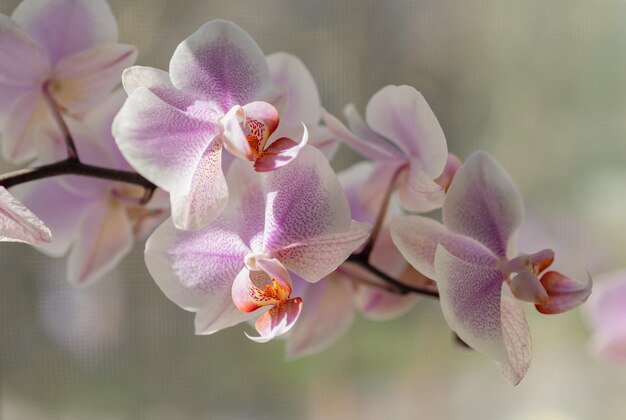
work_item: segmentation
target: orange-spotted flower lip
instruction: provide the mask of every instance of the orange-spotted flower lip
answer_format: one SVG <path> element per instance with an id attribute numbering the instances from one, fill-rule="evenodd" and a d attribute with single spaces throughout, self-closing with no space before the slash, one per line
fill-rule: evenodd
<path id="1" fill-rule="evenodd" d="M 278 112 L 274 106 L 266 102 L 260 101 L 255 101 L 242 106 L 237 104 L 231 108 L 220 121 L 223 129 L 222 138 L 226 149 L 235 156 L 241 159 L 254 162 L 254 169 L 259 172 L 267 172 L 280 168 L 294 159 L 302 148 L 308 143 L 308 132 L 305 125 L 301 141 L 298 143 L 286 137 L 282 137 L 269 143 L 270 137 L 276 130 L 279 124 L 279 117 Z"/>

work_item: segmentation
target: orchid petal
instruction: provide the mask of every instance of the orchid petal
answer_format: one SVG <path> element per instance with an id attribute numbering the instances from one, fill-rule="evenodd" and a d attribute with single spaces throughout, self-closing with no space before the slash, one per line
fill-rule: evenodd
<path id="1" fill-rule="evenodd" d="M 309 139 L 308 144 L 317 148 L 330 160 L 333 159 L 339 149 L 340 143 L 335 135 L 326 127 L 320 126 L 308 126 L 309 134 Z M 293 128 L 287 137 L 292 138 L 296 137 L 300 129 L 298 126 L 297 131 Z"/>
<path id="2" fill-rule="evenodd" d="M 145 87 L 135 89 L 122 108 L 113 123 L 113 134 L 123 155 L 137 171 L 160 187 L 171 193 L 175 192 L 180 195 L 186 194 L 190 189 L 196 169 L 205 155 L 207 148 L 219 133 L 218 124 L 210 121 L 213 110 L 202 107 L 198 102 L 196 107 L 183 111 L 167 103 Z"/>
<path id="3" fill-rule="evenodd" d="M 442 211 L 443 220 L 446 227 L 453 232 L 472 237 L 491 249 L 495 254 L 501 257 L 507 257 L 507 249 L 513 235 L 522 222 L 524 212 L 521 197 L 511 179 L 504 169 L 490 156 L 483 152 L 476 152 L 469 156 L 457 173 L 448 191 Z"/>
<path id="4" fill-rule="evenodd" d="M 223 128 L 222 140 L 227 151 L 239 159 L 252 161 L 254 158 L 252 147 L 247 138 L 242 125 L 245 124 L 246 118 L 244 109 L 240 105 L 236 105 L 231 108 L 221 120 L 221 124 Z"/>
<path id="5" fill-rule="evenodd" d="M 53 93 L 58 103 L 73 112 L 83 112 L 90 109 L 102 101 L 120 82 L 122 71 L 136 60 L 137 50 L 135 46 L 120 44 L 105 44 L 75 54 L 64 58 L 58 64 L 55 71 L 55 77 L 61 88 Z"/>
<path id="6" fill-rule="evenodd" d="M 234 305 L 229 290 L 229 292 L 219 299 L 215 297 L 208 299 L 206 305 L 196 312 L 194 321 L 195 327 L 195 334 L 200 335 L 210 335 L 258 316 L 258 312 L 242 312 Z"/>
<path id="7" fill-rule="evenodd" d="M 409 86 L 390 86 L 383 88 L 373 95 L 366 107 L 366 122 L 376 132 L 392 142 L 405 152 L 406 156 L 419 162 L 420 169 L 428 175 L 432 181 L 443 172 L 448 155 L 447 146 L 444 133 L 437 119 L 421 93 Z"/>
<path id="8" fill-rule="evenodd" d="M 497 262 L 496 256 L 483 245 L 473 239 L 449 232 L 441 223 L 429 218 L 418 216 L 396 217 L 391 224 L 391 235 L 394 243 L 407 261 L 417 270 L 429 278 L 439 281 L 435 273 L 435 257 L 438 244 L 442 245 L 459 258 L 477 265 L 495 266 Z"/>
<path id="9" fill-rule="evenodd" d="M 37 182 L 16 186 L 15 191 L 16 195 L 30 210 L 39 215 L 52 232 L 53 238 L 52 242 L 38 248 L 44 254 L 55 257 L 60 257 L 66 255 L 72 243 L 78 235 L 86 216 L 91 212 L 94 205 L 94 198 L 75 194 L 70 191 L 57 179 L 45 179 Z"/>
<path id="10" fill-rule="evenodd" d="M 300 243 L 296 243 L 274 251 L 273 255 L 285 264 L 288 269 L 294 272 L 307 281 L 316 282 L 334 271 L 342 263 L 368 238 L 371 228 L 370 224 L 353 221 L 350 229 L 343 232 L 317 236 Z"/>
<path id="11" fill-rule="evenodd" d="M 273 307 L 258 318 L 255 324 L 256 329 L 260 335 L 259 337 L 252 337 L 246 333 L 247 338 L 259 343 L 265 343 L 289 331 L 295 324 L 299 316 L 302 309 L 302 299 L 298 297 L 281 303 Z"/>
<path id="12" fill-rule="evenodd" d="M 254 169 L 258 172 L 270 172 L 281 168 L 293 161 L 297 157 L 300 152 L 308 143 L 308 129 L 303 125 L 304 131 L 300 143 L 297 143 L 290 139 L 285 137 L 280 138 L 273 142 L 268 148 L 264 150 L 260 157 L 255 160 Z"/>
<path id="13" fill-rule="evenodd" d="M 42 96 L 38 91 L 29 91 L 16 100 L 10 109 L 3 133 L 2 142 L 2 150 L 3 156 L 7 161 L 18 164 L 24 163 L 35 158 L 35 150 L 34 139 L 38 123 L 45 120 L 49 114 Z"/>
<path id="14" fill-rule="evenodd" d="M 177 230 L 170 219 L 166 220 L 151 236 L 146 243 L 145 258 L 148 270 L 159 287 L 168 298 L 185 310 L 197 312 L 203 312 L 201 316 L 205 321 L 198 330 L 203 331 L 214 331 L 211 320 L 228 323 L 226 319 L 220 318 L 219 314 L 222 309 L 234 308 L 231 295 L 233 281 L 243 267 L 244 256 L 250 251 L 235 232 L 231 223 L 221 218 L 202 230 L 193 232 Z"/>
<path id="15" fill-rule="evenodd" d="M 209 147 L 194 172 L 189 191 L 181 194 L 179 190 L 175 190 L 170 193 L 172 208 L 172 218 L 177 228 L 187 230 L 197 230 L 212 222 L 222 212 L 228 201 L 228 186 L 221 167 L 221 144 L 216 140 Z"/>
<path id="16" fill-rule="evenodd" d="M 52 240 L 51 233 L 48 227 L 34 214 L 7 191 L 4 187 L 0 186 L 0 242 L 23 242 L 35 245 L 42 245 L 48 243 Z"/>
<path id="17" fill-rule="evenodd" d="M 461 167 L 462 163 L 461 159 L 457 156 L 449 152 L 445 167 L 442 173 L 435 181 L 438 184 L 446 191 L 447 191 L 457 171 Z"/>
<path id="18" fill-rule="evenodd" d="M 102 43 L 116 42 L 118 34 L 117 23 L 107 2 L 103 0 L 56 0 L 52 1 L 24 0 L 17 6 L 11 17 L 44 48 L 54 64 L 64 57 L 92 47 Z"/>
<path id="19" fill-rule="evenodd" d="M 365 138 L 361 138 L 352 133 L 341 121 L 322 108 L 322 118 L 327 128 L 338 138 L 364 157 L 375 161 L 394 160 L 400 158 L 399 154 L 388 146 L 380 142 L 375 143 L 369 139 Z"/>
<path id="20" fill-rule="evenodd" d="M 50 72 L 50 64 L 45 53 L 41 48 L 14 20 L 4 15 L 0 14 L 0 84 L 11 86 L 34 88 L 38 88 L 38 86 Z"/>
<path id="21" fill-rule="evenodd" d="M 16 100 L 17 99 L 22 96 L 30 90 L 29 88 L 6 85 L 0 82 L 0 131 L 5 123 L 8 116 L 10 110 Z"/>
<path id="22" fill-rule="evenodd" d="M 527 322 L 523 311 L 515 300 L 506 296 L 502 296 L 501 305 L 501 316 L 503 340 L 507 355 L 507 360 L 497 362 L 498 367 L 503 375 L 511 384 L 516 385 L 521 381 L 530 367 L 532 352 L 532 347 L 530 334 Z"/>
<path id="23" fill-rule="evenodd" d="M 75 286 L 83 286 L 93 282 L 111 270 L 131 251 L 133 243 L 132 228 L 122 205 L 109 203 L 102 203 L 98 206 L 94 206 L 91 213 L 83 221 L 81 228 L 68 257 L 68 281 Z"/>
<path id="24" fill-rule="evenodd" d="M 305 303 L 297 323 L 292 329 L 287 341 L 286 352 L 288 358 L 293 359 L 312 354 L 327 348 L 346 332 L 352 324 L 354 319 L 354 309 L 351 303 L 353 290 L 351 284 L 345 281 L 340 281 L 332 276 L 315 284 L 311 284 L 301 280 L 304 285 L 304 289 L 300 295 Z"/>
<path id="25" fill-rule="evenodd" d="M 292 290 L 291 281 L 289 274 L 285 267 L 276 260 L 272 260 L 278 264 L 265 264 L 272 265 L 274 269 L 274 273 L 269 273 L 263 270 L 252 270 L 247 267 L 241 270 L 235 279 L 232 286 L 232 296 L 233 302 L 238 309 L 244 312 L 251 312 L 264 306 L 279 305 L 288 300 Z"/>
<path id="26" fill-rule="evenodd" d="M 513 276 L 512 280 L 509 284 L 512 293 L 517 299 L 528 302 L 537 303 L 541 303 L 548 299 L 548 294 L 539 279 L 535 274 L 528 271 L 523 271 Z"/>
<path id="27" fill-rule="evenodd" d="M 409 169 L 408 174 L 402 174 L 399 181 L 400 185 L 398 189 L 398 198 L 403 207 L 410 211 L 423 213 L 431 211 L 439 208 L 443 205 L 445 197 L 445 190 L 428 175 L 420 169 L 418 165 L 412 162 Z"/>
<path id="28" fill-rule="evenodd" d="M 556 314 L 568 311 L 584 303 L 591 293 L 592 283 L 591 275 L 585 282 L 577 281 L 555 271 L 551 271 L 544 274 L 541 278 L 541 283 L 547 293 L 547 299 L 537 304 L 536 307 L 538 311 L 544 314 Z"/>
<path id="29" fill-rule="evenodd" d="M 321 100 L 316 84 L 311 74 L 302 61 L 296 56 L 282 52 L 277 52 L 267 57 L 273 87 L 286 90 L 286 106 L 279 110 L 281 117 L 281 124 L 276 133 L 276 137 L 290 137 L 292 133 L 288 130 L 294 127 L 299 128 L 301 123 L 313 126 L 318 124 L 321 116 Z"/>
<path id="30" fill-rule="evenodd" d="M 436 250 L 435 267 L 442 311 L 450 327 L 466 344 L 496 360 L 504 376 L 514 384 L 519 383 L 528 368 L 530 360 L 530 340 L 527 325 L 521 310 L 510 298 L 502 296 L 503 275 L 496 267 L 476 264 L 455 256 L 440 245 Z"/>
<path id="31" fill-rule="evenodd" d="M 311 239 L 329 234 L 347 232 L 352 227 L 348 203 L 335 174 L 326 159 L 320 151 L 310 146 L 304 148 L 293 162 L 280 170 L 264 174 L 267 203 L 265 211 L 265 230 L 264 247 L 268 250 L 277 250 L 290 245 L 304 243 Z"/>
<path id="32" fill-rule="evenodd" d="M 265 56 L 253 39 L 243 30 L 231 22 L 219 20 L 214 20 L 204 25 L 177 47 L 170 62 L 170 76 L 174 86 L 186 92 L 200 95 L 217 103 L 224 113 L 235 105 L 248 103 L 269 86 L 270 82 L 269 70 Z"/>

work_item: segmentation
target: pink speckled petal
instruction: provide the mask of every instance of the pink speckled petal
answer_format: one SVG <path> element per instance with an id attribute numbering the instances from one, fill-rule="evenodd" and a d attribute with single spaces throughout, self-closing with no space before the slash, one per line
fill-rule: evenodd
<path id="1" fill-rule="evenodd" d="M 189 190 L 182 194 L 179 190 L 175 190 L 170 193 L 172 210 L 172 218 L 177 228 L 187 230 L 199 230 L 216 219 L 225 207 L 228 201 L 228 186 L 221 167 L 221 144 L 215 139 L 195 169 Z"/>
<path id="2" fill-rule="evenodd" d="M 104 201 L 92 207 L 88 216 L 84 219 L 80 229 L 80 233 L 77 237 L 70 252 L 68 259 L 67 274 L 69 283 L 76 286 L 84 286 L 94 282 L 113 269 L 132 249 L 133 241 L 132 227 L 126 214 L 125 208 L 119 204 L 112 204 Z"/>
<path id="3" fill-rule="evenodd" d="M 489 155 L 483 152 L 476 152 L 469 156 L 456 174 L 447 194 L 442 211 L 443 221 L 447 228 L 454 232 L 474 238 L 486 246 L 499 256 L 506 257 L 510 241 L 523 220 L 523 204 L 519 193 L 510 177 L 502 167 Z"/>
<path id="4" fill-rule="evenodd" d="M 447 145 L 443 131 L 437 119 L 424 98 L 418 91 L 409 86 L 394 86 L 390 85 L 383 88 L 373 95 L 367 105 L 366 112 L 366 120 L 369 127 L 402 149 L 407 157 L 420 162 L 420 170 L 426 173 L 431 180 L 437 178 L 444 170 L 448 154 Z"/>
<path id="5" fill-rule="evenodd" d="M 473 239 L 449 232 L 442 224 L 430 218 L 418 216 L 404 216 L 395 218 L 391 224 L 391 235 L 395 245 L 409 263 L 417 270 L 429 278 L 438 280 L 435 275 L 435 255 L 438 244 L 440 244 L 460 258 L 478 265 L 495 266 L 497 259 L 495 255 L 483 245 Z"/>
<path id="6" fill-rule="evenodd" d="M 9 111 L 2 135 L 2 153 L 5 160 L 17 164 L 22 164 L 34 159 L 36 155 L 34 139 L 37 128 L 40 123 L 48 118 L 49 113 L 42 96 L 40 92 L 36 91 L 29 91 L 16 100 Z"/>
<path id="7" fill-rule="evenodd" d="M 188 93 L 195 94 L 219 104 L 224 113 L 235 105 L 249 103 L 270 86 L 269 68 L 265 57 L 255 41 L 243 30 L 231 22 L 219 20 L 214 20 L 204 25 L 177 47 L 170 63 L 170 76 L 174 86 Z"/>
<path id="8" fill-rule="evenodd" d="M 382 139 L 374 141 L 368 138 L 362 138 L 352 133 L 341 121 L 322 108 L 322 118 L 327 128 L 339 139 L 351 148 L 366 158 L 377 161 L 394 160 L 401 158 L 401 155 L 390 146 L 384 143 Z"/>
<path id="9" fill-rule="evenodd" d="M 55 76 L 60 86 L 59 90 L 54 92 L 55 100 L 71 112 L 81 112 L 88 111 L 108 96 L 115 86 L 120 83 L 122 72 L 125 68 L 133 64 L 137 56 L 137 50 L 135 46 L 120 44 L 104 44 L 66 57 L 59 62 L 55 70 Z"/>
<path id="10" fill-rule="evenodd" d="M 219 133 L 219 126 L 215 121 L 211 121 L 212 110 L 203 108 L 202 103 L 196 102 L 192 108 L 182 110 L 170 104 L 145 87 L 139 87 L 133 91 L 115 119 L 113 125 L 113 132 L 116 142 L 125 158 L 141 174 L 168 192 L 183 195 L 189 193 L 196 169 L 205 155 L 207 148 Z"/>
<path id="11" fill-rule="evenodd" d="M 222 296 L 214 296 L 206 300 L 205 306 L 196 312 L 194 321 L 195 327 L 195 333 L 198 335 L 211 335 L 224 329 L 254 318 L 259 315 L 258 311 L 252 312 L 242 312 L 234 305 L 229 291 Z"/>
<path id="12" fill-rule="evenodd" d="M 440 301 L 443 313 L 451 329 L 456 332 L 463 341 L 473 348 L 485 354 L 497 362 L 504 376 L 513 384 L 519 383 L 528 368 L 530 360 L 530 340 L 527 326 L 522 312 L 514 301 L 507 297 L 502 297 L 503 274 L 493 265 L 483 265 L 467 261 L 452 254 L 444 246 L 438 245 L 435 257 L 435 268 L 438 288 L 440 293 Z"/>
<path id="13" fill-rule="evenodd" d="M 4 187 L 0 187 L 0 242 L 23 242 L 35 245 L 42 245 L 51 242 L 51 233 L 48 227 L 34 214 L 7 191 Z"/>
<path id="14" fill-rule="evenodd" d="M 350 212 L 347 200 L 334 172 L 321 152 L 309 146 L 303 149 L 292 163 L 279 170 L 264 174 L 267 203 L 265 214 L 265 230 L 264 247 L 268 250 L 277 250 L 290 245 L 303 243 L 311 239 L 333 233 L 339 234 L 350 230 L 351 224 Z"/>
<path id="15" fill-rule="evenodd" d="M 258 318 L 255 324 L 255 327 L 260 336 L 256 337 L 251 336 L 246 333 L 247 338 L 259 343 L 264 343 L 269 341 L 288 332 L 295 324 L 298 319 L 302 309 L 303 303 L 301 297 L 297 297 L 281 303 L 273 307 Z"/>
<path id="16" fill-rule="evenodd" d="M 45 53 L 41 48 L 15 21 L 4 15 L 0 14 L 0 86 L 10 86 L 37 89 L 45 77 L 50 73 L 51 67 L 48 59 Z"/>
<path id="17" fill-rule="evenodd" d="M 12 18 L 43 47 L 54 64 L 64 57 L 103 43 L 117 42 L 118 32 L 117 23 L 108 4 L 105 0 L 51 0 L 47 1 L 35 0 L 25 0 L 20 3 L 12 14 Z"/>
<path id="18" fill-rule="evenodd" d="M 285 264 L 288 269 L 294 272 L 307 281 L 316 282 L 331 273 L 342 263 L 368 238 L 371 228 L 371 224 L 352 221 L 351 227 L 347 230 L 342 232 L 316 236 L 274 251 L 273 255 Z"/>
<path id="19" fill-rule="evenodd" d="M 199 317 L 206 321 L 197 326 L 197 331 L 203 333 L 216 330 L 210 320 L 216 321 L 220 319 L 220 311 L 235 307 L 232 302 L 231 291 L 234 279 L 244 266 L 244 258 L 250 251 L 235 232 L 234 225 L 221 217 L 203 230 L 193 232 L 177 230 L 169 218 L 150 236 L 146 244 L 145 259 L 148 270 L 157 284 L 167 297 L 185 310 L 202 313 Z"/>
<path id="20" fill-rule="evenodd" d="M 222 133 L 222 137 L 225 149 L 231 154 L 239 159 L 252 161 L 254 158 L 253 150 L 247 138 L 242 125 L 245 124 L 246 118 L 245 112 L 242 106 L 236 105 L 231 108 L 221 120 L 220 123 L 223 128 Z"/>
<path id="21" fill-rule="evenodd" d="M 297 323 L 292 329 L 287 339 L 286 352 L 288 358 L 293 359 L 312 354 L 320 351 L 328 347 L 336 341 L 347 331 L 354 321 L 354 309 L 351 303 L 353 290 L 350 282 L 340 280 L 331 276 L 315 284 L 311 284 L 300 280 L 303 285 L 301 294 L 304 304 Z"/>
<path id="22" fill-rule="evenodd" d="M 296 159 L 301 150 L 308 144 L 308 132 L 307 127 L 303 125 L 304 131 L 299 144 L 286 137 L 280 138 L 273 142 L 269 147 L 265 149 L 261 156 L 255 160 L 254 169 L 258 172 L 270 172 L 281 168 L 287 165 L 295 159 Z"/>
<path id="23" fill-rule="evenodd" d="M 244 312 L 252 312 L 264 306 L 278 305 L 286 301 L 290 296 L 292 289 L 291 279 L 289 274 L 285 267 L 276 259 L 264 260 L 264 265 L 259 264 L 259 270 L 252 270 L 246 267 L 238 274 L 233 283 L 232 290 L 232 296 L 233 302 L 238 309 Z"/>

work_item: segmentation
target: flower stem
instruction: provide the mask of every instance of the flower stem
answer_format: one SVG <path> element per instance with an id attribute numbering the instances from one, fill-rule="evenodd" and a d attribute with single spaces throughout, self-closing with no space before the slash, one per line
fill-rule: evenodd
<path id="1" fill-rule="evenodd" d="M 147 191 L 154 191 L 155 185 L 137 173 L 85 164 L 80 162 L 75 158 L 69 157 L 65 160 L 50 164 L 32 168 L 28 168 L 4 174 L 0 176 L 0 185 L 6 188 L 9 188 L 21 184 L 45 178 L 63 175 L 76 175 L 104 179 L 143 186 Z"/>

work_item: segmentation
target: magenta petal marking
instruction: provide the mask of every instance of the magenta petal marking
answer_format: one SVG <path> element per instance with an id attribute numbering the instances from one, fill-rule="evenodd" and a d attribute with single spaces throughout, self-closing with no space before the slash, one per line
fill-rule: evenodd
<path id="1" fill-rule="evenodd" d="M 255 324 L 257 331 L 260 335 L 259 337 L 252 337 L 246 333 L 247 337 L 255 342 L 264 343 L 289 331 L 295 324 L 299 316 L 302 309 L 302 299 L 297 297 L 281 303 L 273 307 L 258 318 Z"/>

